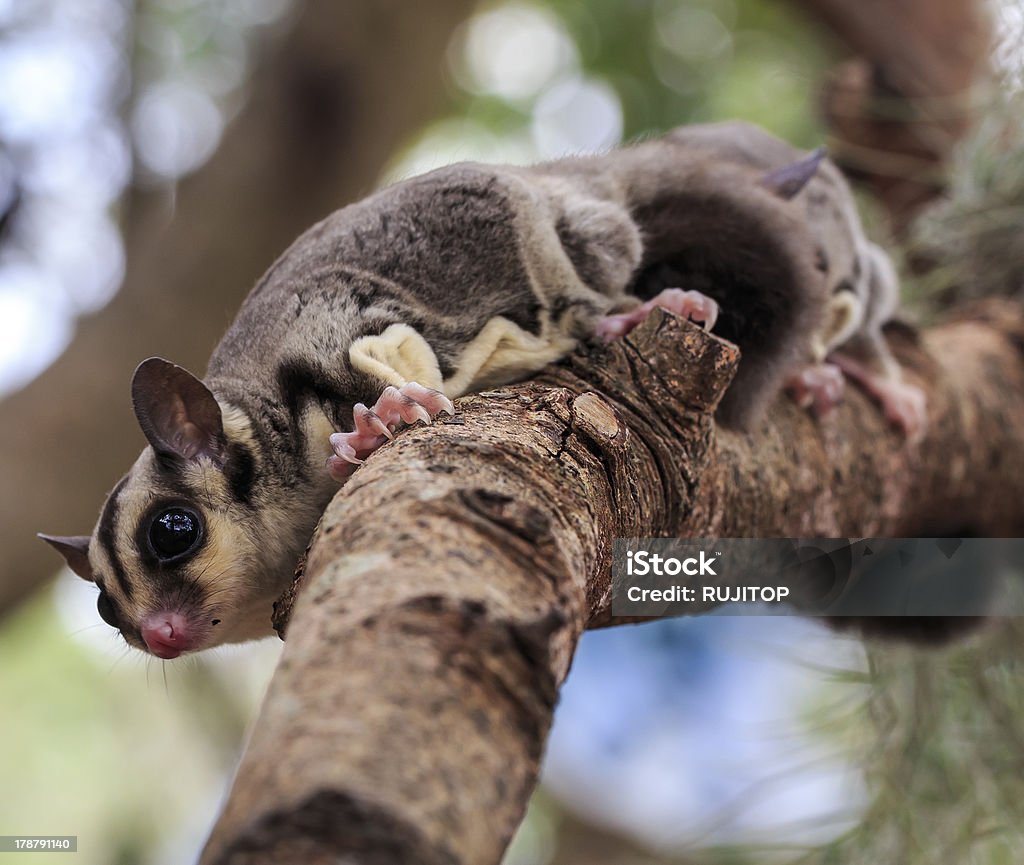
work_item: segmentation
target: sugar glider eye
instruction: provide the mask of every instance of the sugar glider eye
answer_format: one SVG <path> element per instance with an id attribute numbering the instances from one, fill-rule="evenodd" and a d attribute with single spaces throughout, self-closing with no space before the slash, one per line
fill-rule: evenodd
<path id="1" fill-rule="evenodd" d="M 153 550 L 160 559 L 169 560 L 182 556 L 194 548 L 199 543 L 202 533 L 202 523 L 198 514 L 188 509 L 180 507 L 172 507 L 158 513 L 151 524 L 149 531 L 149 541 Z"/>
<path id="2" fill-rule="evenodd" d="M 102 620 L 109 625 L 118 628 L 118 624 L 114 605 L 109 596 L 102 589 L 97 598 L 97 610 Z"/>
<path id="3" fill-rule="evenodd" d="M 829 272 L 830 263 L 827 254 L 823 248 L 817 248 L 815 252 L 815 266 L 818 271 L 825 274 Z"/>

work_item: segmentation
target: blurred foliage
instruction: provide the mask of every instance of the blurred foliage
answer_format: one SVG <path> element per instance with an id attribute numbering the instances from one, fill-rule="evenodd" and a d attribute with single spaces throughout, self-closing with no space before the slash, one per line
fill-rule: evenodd
<path id="1" fill-rule="evenodd" d="M 1024 642 L 1024 621 L 1007 618 L 970 641 L 936 653 L 897 647 L 874 647 L 869 653 L 870 669 L 863 681 L 869 686 L 859 725 L 860 741 L 856 751 L 874 796 L 859 826 L 831 844 L 793 860 L 801 865 L 875 865 L 880 862 L 919 865 L 948 862 L 960 865 L 1009 865 L 1024 862 L 1024 663 L 1019 649 Z"/>
<path id="2" fill-rule="evenodd" d="M 816 147 L 821 137 L 811 110 L 816 87 L 828 62 L 819 31 L 812 30 L 794 5 L 763 0 L 684 0 L 573 2 L 569 0 L 554 0 L 550 7 L 564 19 L 579 49 L 584 70 L 607 80 L 614 87 L 624 106 L 624 138 L 658 133 L 682 123 L 737 117 L 756 122 L 799 144 Z"/>
<path id="3" fill-rule="evenodd" d="M 992 88 L 980 96 L 979 121 L 958 150 L 947 193 L 917 220 L 903 253 L 912 276 L 907 285 L 909 296 L 922 312 L 933 317 L 956 303 L 993 296 L 1024 299 L 1024 103 L 1024 2 L 1020 0 L 997 0 L 990 5 L 1001 37 L 992 57 L 996 75 Z"/>
<path id="4" fill-rule="evenodd" d="M 948 195 L 923 215 L 917 224 L 904 257 L 920 271 L 910 284 L 917 302 L 934 313 L 958 302 L 991 296 L 1024 297 L 1024 122 L 1024 89 L 997 88 L 981 122 L 960 150 Z"/>
<path id="5" fill-rule="evenodd" d="M 546 3 L 487 3 L 457 34 L 449 54 L 452 111 L 429 128 L 400 155 L 386 179 L 410 175 L 456 159 L 524 162 L 595 149 L 659 133 L 684 123 L 739 117 L 757 123 L 803 147 L 818 147 L 824 136 L 814 111 L 816 89 L 828 64 L 828 40 L 790 4 L 759 0 L 599 0 L 586 3 L 552 0 Z"/>
<path id="6" fill-rule="evenodd" d="M 167 183 L 201 166 L 216 148 L 223 128 L 243 102 L 253 48 L 264 38 L 263 30 L 277 24 L 293 4 L 288 0 L 205 0 L 201 2 L 179 2 L 175 0 L 144 0 L 135 4 L 131 66 L 132 92 L 129 116 L 136 158 L 134 182 Z"/>

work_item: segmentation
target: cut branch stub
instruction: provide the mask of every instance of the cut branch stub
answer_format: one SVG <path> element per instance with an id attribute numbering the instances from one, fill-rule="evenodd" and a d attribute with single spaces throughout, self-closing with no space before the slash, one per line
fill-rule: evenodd
<path id="1" fill-rule="evenodd" d="M 673 534 L 682 513 L 686 513 L 707 458 L 714 433 L 713 413 L 735 374 L 740 355 L 738 347 L 659 309 L 626 337 L 605 347 L 593 347 L 570 356 L 565 362 L 542 373 L 535 381 L 567 388 L 572 414 L 559 414 L 604 463 L 612 481 L 608 492 L 615 502 L 610 537 L 631 537 Z M 613 440 L 603 440 L 588 429 L 588 400 L 602 400 L 625 430 Z"/>

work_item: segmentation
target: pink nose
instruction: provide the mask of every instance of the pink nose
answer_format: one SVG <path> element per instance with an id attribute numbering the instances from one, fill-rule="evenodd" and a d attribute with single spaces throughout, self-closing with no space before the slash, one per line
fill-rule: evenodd
<path id="1" fill-rule="evenodd" d="M 162 612 L 148 615 L 140 627 L 142 636 L 150 652 L 161 659 L 173 659 L 191 647 L 192 643 L 186 618 L 177 612 Z"/>

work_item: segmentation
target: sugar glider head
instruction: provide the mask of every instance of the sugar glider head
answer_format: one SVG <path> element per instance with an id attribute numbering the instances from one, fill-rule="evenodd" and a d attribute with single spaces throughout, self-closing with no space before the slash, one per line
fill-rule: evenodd
<path id="1" fill-rule="evenodd" d="M 797 199 L 804 207 L 805 221 L 814 250 L 815 267 L 824 277 L 831 294 L 853 288 L 853 283 L 858 279 L 862 264 L 859 260 L 862 246 L 865 242 L 851 192 L 838 170 L 826 160 L 825 148 L 818 148 L 806 157 L 768 172 L 762 179 L 762 184 L 781 198 L 789 200 Z"/>
<path id="2" fill-rule="evenodd" d="M 806 207 L 806 221 L 815 245 L 815 264 L 826 280 L 830 300 L 825 325 L 821 334 L 822 351 L 827 353 L 863 331 L 876 331 L 895 314 L 899 299 L 899 280 L 890 256 L 866 236 L 852 191 L 838 168 L 825 159 L 820 165 L 801 195 Z M 801 163 L 768 173 L 767 180 L 789 181 L 789 189 L 803 189 L 792 182 L 794 171 Z M 823 155 L 824 150 L 814 152 Z"/>
<path id="3" fill-rule="evenodd" d="M 269 634 L 272 603 L 281 590 L 281 567 L 288 576 L 295 560 L 260 536 L 259 459 L 248 420 L 241 412 L 219 403 L 206 385 L 184 369 L 160 358 L 151 358 L 138 366 L 131 385 L 135 414 L 149 445 L 109 495 L 91 537 L 40 536 L 57 549 L 77 575 L 99 586 L 98 611 L 103 620 L 119 630 L 128 643 L 163 659 L 224 643 L 244 641 Z"/>
<path id="4" fill-rule="evenodd" d="M 898 291 L 895 273 L 887 255 L 867 239 L 852 191 L 839 170 L 833 164 L 825 162 L 806 194 L 807 219 L 815 237 L 817 266 L 825 275 L 832 297 L 846 294 L 852 296 L 854 304 L 865 310 L 876 292 L 874 284 L 880 280 L 884 282 L 886 290 Z"/>

